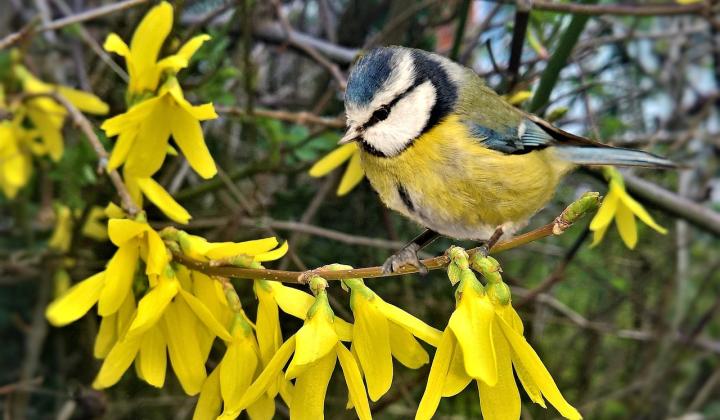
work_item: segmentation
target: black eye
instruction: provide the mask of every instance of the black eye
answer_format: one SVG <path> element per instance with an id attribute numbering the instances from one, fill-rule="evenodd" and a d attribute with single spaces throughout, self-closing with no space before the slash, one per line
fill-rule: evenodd
<path id="1" fill-rule="evenodd" d="M 390 111 L 388 107 L 386 106 L 382 106 L 382 107 L 376 110 L 372 115 L 372 119 L 378 122 L 381 121 L 386 120 L 389 115 Z"/>

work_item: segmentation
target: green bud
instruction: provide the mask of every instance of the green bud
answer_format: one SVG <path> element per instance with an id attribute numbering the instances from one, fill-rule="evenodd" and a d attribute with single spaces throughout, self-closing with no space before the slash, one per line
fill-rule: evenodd
<path id="1" fill-rule="evenodd" d="M 510 303 L 511 299 L 511 292 L 509 286 L 503 282 L 498 282 L 500 283 L 489 284 L 487 288 L 488 295 L 492 301 L 500 304 L 504 306 Z"/>
<path id="2" fill-rule="evenodd" d="M 469 258 L 467 253 L 462 247 L 452 246 L 448 251 L 448 255 L 451 261 L 452 262 L 457 265 L 460 269 L 464 269 L 469 267 L 468 257 Z"/>
<path id="3" fill-rule="evenodd" d="M 569 108 L 564 106 L 560 106 L 560 107 L 553 108 L 553 109 L 549 111 L 545 119 L 549 122 L 553 122 L 563 117 L 568 112 Z"/>
<path id="4" fill-rule="evenodd" d="M 460 280 L 460 276 L 461 270 L 455 263 L 450 263 L 448 266 L 447 271 L 448 277 L 450 281 L 453 286 L 457 284 Z"/>
<path id="5" fill-rule="evenodd" d="M 242 311 L 242 306 L 238 295 L 235 290 L 229 282 L 224 282 L 224 291 L 228 305 L 233 312 L 238 313 Z"/>
<path id="6" fill-rule="evenodd" d="M 459 278 L 461 283 L 469 283 L 478 282 L 477 278 L 474 273 L 473 271 L 468 268 L 464 269 L 461 269 Z"/>
<path id="7" fill-rule="evenodd" d="M 308 310 L 307 315 L 307 319 L 313 318 L 315 316 L 323 313 L 331 319 L 335 318 L 334 317 L 334 313 L 331 308 L 327 297 L 327 293 L 324 289 L 320 289 L 316 295 L 315 300 L 313 304 Z M 318 279 L 325 280 L 319 277 L 315 277 Z"/>
<path id="8" fill-rule="evenodd" d="M 472 260 L 472 268 L 479 272 L 489 283 L 495 283 L 502 282 L 502 278 L 501 275 L 502 269 L 498 261 L 492 257 L 486 257 L 479 253 L 474 253 Z"/>
<path id="9" fill-rule="evenodd" d="M 251 256 L 243 254 L 232 257 L 230 257 L 227 261 L 229 264 L 238 267 L 246 268 L 250 268 L 254 262 L 254 258 Z"/>
<path id="10" fill-rule="evenodd" d="M 322 292 L 324 292 L 328 285 L 327 281 L 323 278 L 319 276 L 314 276 L 309 279 L 308 283 L 311 290 L 314 295 L 317 296 Z"/>

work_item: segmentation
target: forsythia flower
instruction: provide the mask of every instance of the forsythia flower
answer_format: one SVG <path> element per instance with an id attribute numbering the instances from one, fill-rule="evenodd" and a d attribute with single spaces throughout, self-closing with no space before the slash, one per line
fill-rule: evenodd
<path id="1" fill-rule="evenodd" d="M 199 35 L 194 37 L 181 47 L 177 54 L 158 60 L 159 52 L 173 25 L 173 9 L 170 3 L 163 1 L 148 12 L 135 30 L 129 47 L 116 33 L 111 33 L 107 38 L 103 47 L 109 52 L 113 52 L 125 58 L 130 80 L 128 88 L 131 94 L 141 94 L 145 92 L 154 92 L 159 82 L 161 74 L 166 71 L 174 73 L 187 66 L 191 57 L 209 37 L 208 35 Z"/>
<path id="2" fill-rule="evenodd" d="M 628 248 L 634 249 L 638 239 L 635 216 L 653 229 L 662 234 L 666 234 L 667 230 L 656 223 L 644 207 L 626 192 L 623 177 L 615 168 L 607 167 L 603 169 L 605 175 L 609 180 L 609 189 L 597 213 L 591 222 L 589 227 L 594 233 L 592 246 L 597 245 L 603 238 L 614 218 L 620 237 Z"/>
<path id="3" fill-rule="evenodd" d="M 191 216 L 189 212 L 178 203 L 174 199 L 162 186 L 150 177 L 137 177 L 124 170 L 124 179 L 125 183 L 134 203 L 142 207 L 143 199 L 143 195 L 164 213 L 170 219 L 178 223 L 187 224 Z"/>
<path id="4" fill-rule="evenodd" d="M 163 273 L 170 258 L 169 253 L 159 235 L 147 223 L 125 219 L 110 219 L 108 223 L 108 231 L 110 239 L 119 248 L 109 262 L 105 270 L 90 277 L 74 286 L 63 296 L 51 303 L 47 308 L 46 316 L 53 325 L 60 326 L 66 325 L 82 317 L 97 302 L 100 316 L 107 316 L 117 312 L 130 293 L 138 261 L 140 257 L 146 264 L 146 274 L 150 277 L 151 283 L 156 282 L 159 275 Z"/>
<path id="5" fill-rule="evenodd" d="M 284 256 L 288 249 L 287 241 L 278 247 L 278 242 L 276 238 L 272 237 L 236 243 L 232 242 L 226 242 L 212 243 L 201 237 L 188 234 L 182 231 L 176 231 L 177 239 L 180 245 L 182 252 L 189 257 L 201 261 L 233 259 L 232 264 L 250 266 L 252 263 L 256 263 L 275 260 Z"/>
<path id="6" fill-rule="evenodd" d="M 403 310 L 384 301 L 359 279 L 352 279 L 343 281 L 351 290 L 351 306 L 355 319 L 353 330 L 352 346 L 366 379 L 369 396 L 374 402 L 388 391 L 392 383 L 393 371 L 392 356 L 408 368 L 416 369 L 429 362 L 428 354 L 414 337 L 418 337 L 436 347 L 440 341 L 441 333 Z"/>
<path id="7" fill-rule="evenodd" d="M 141 177 L 149 177 L 160 168 L 168 151 L 168 140 L 171 135 L 187 159 L 191 167 L 203 178 L 210 178 L 216 174 L 217 169 L 204 141 L 199 121 L 218 118 L 211 103 L 195 106 L 191 105 L 184 97 L 180 86 L 174 77 L 163 84 L 157 96 L 134 105 L 125 113 L 106 120 L 101 127 L 108 137 L 119 136 L 107 165 L 109 169 L 115 169 L 125 162 L 125 172 Z"/>
<path id="8" fill-rule="evenodd" d="M 435 413 L 441 398 L 455 395 L 467 387 L 473 378 L 477 383 L 483 419 L 516 419 L 520 417 L 521 400 L 513 373 L 513 368 L 525 390 L 533 402 L 545 406 L 543 396 L 567 419 L 581 419 L 580 413 L 565 400 L 542 362 L 523 336 L 522 322 L 509 303 L 501 303 L 507 298 L 506 293 L 495 294 L 496 286 L 507 291 L 505 283 L 489 283 L 487 291 L 473 275 L 462 275 L 456 293 L 457 306 L 444 331 L 432 364 L 426 388 L 416 415 L 416 419 L 429 419 Z"/>
<path id="9" fill-rule="evenodd" d="M 342 342 L 335 323 L 337 319 L 329 305 L 324 287 L 324 280 L 316 278 L 311 281 L 311 285 L 323 282 L 323 287 L 312 286 L 317 292 L 315 300 L 307 313 L 303 327 L 280 347 L 260 375 L 249 388 L 239 405 L 241 408 L 250 405 L 266 394 L 267 390 L 276 383 L 276 379 L 283 367 L 294 353 L 286 372 L 286 378 L 295 380 L 295 390 L 292 396 L 293 402 L 290 406 L 290 417 L 296 419 L 322 419 L 325 396 L 330 377 L 338 360 L 348 386 L 350 403 L 354 408 L 359 418 L 367 419 L 371 418 L 367 397 L 358 365 L 351 353 Z"/>
<path id="10" fill-rule="evenodd" d="M 24 105 L 28 118 L 37 129 L 47 152 L 54 161 L 60 160 L 64 149 L 61 130 L 67 113 L 65 107 L 57 103 L 53 98 L 46 96 L 40 96 L 26 101 Z M 97 97 L 89 93 L 63 86 L 47 84 L 37 79 L 24 67 L 20 65 L 13 65 L 14 75 L 20 80 L 25 94 L 31 94 L 56 93 L 62 96 L 80 110 L 88 113 L 101 115 L 107 113 L 109 109 L 108 105 Z"/>
<path id="11" fill-rule="evenodd" d="M 31 151 L 35 135 L 22 127 L 22 119 L 17 117 L 10 121 L 4 120 L 0 122 L 0 187 L 4 195 L 10 198 L 14 198 L 19 190 L 26 185 L 30 178 L 32 171 L 32 162 Z"/>
<path id="12" fill-rule="evenodd" d="M 361 165 L 360 151 L 356 143 L 350 143 L 337 148 L 315 163 L 310 170 L 309 174 L 314 177 L 321 177 L 325 175 L 342 164 L 349 159 L 350 161 L 338 187 L 337 192 L 337 196 L 343 196 L 353 189 L 365 176 L 364 171 Z"/>
<path id="13" fill-rule="evenodd" d="M 66 252 L 69 250 L 72 238 L 72 230 L 73 224 L 72 213 L 69 207 L 62 205 L 57 207 L 55 214 L 56 221 L 54 230 L 51 237 L 48 242 L 48 246 L 51 248 L 61 252 Z"/>

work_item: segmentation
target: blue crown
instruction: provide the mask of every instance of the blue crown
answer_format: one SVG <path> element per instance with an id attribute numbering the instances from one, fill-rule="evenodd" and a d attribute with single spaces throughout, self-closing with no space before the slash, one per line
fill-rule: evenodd
<path id="1" fill-rule="evenodd" d="M 362 105 L 368 104 L 387 79 L 392 71 L 392 63 L 393 51 L 389 48 L 375 48 L 370 51 L 357 62 L 352 71 L 349 77 L 345 95 L 345 102 Z"/>

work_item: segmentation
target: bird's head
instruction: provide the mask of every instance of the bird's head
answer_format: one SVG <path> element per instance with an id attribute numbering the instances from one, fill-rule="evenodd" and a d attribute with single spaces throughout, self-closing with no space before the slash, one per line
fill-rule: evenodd
<path id="1" fill-rule="evenodd" d="M 439 56 L 421 51 L 398 47 L 385 47 L 371 50 L 356 63 L 350 74 L 345 95 L 345 103 L 348 131 L 341 140 L 341 144 L 358 141 L 363 150 L 376 156 L 391 157 L 399 154 L 412 144 L 415 139 L 435 125 L 451 111 L 457 98 L 457 77 L 451 77 L 459 72 L 454 68 L 459 66 Z"/>

